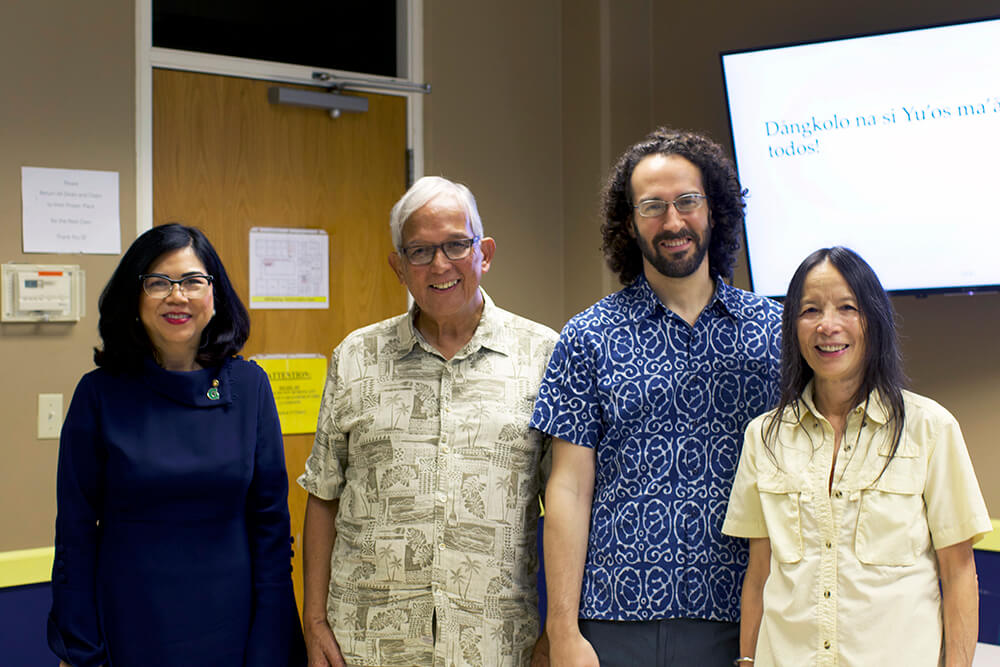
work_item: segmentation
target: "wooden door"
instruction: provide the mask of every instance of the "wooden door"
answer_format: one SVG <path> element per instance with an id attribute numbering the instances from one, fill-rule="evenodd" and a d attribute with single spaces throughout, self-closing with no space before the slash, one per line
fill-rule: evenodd
<path id="1" fill-rule="evenodd" d="M 156 69 L 153 77 L 154 117 L 154 224 L 180 222 L 201 228 L 216 247 L 241 298 L 249 305 L 249 230 L 253 227 L 322 228 L 328 233 L 330 245 L 330 308 L 325 310 L 251 310 L 251 335 L 242 355 L 297 353 L 329 354 L 349 331 L 405 310 L 405 293 L 386 262 L 392 248 L 388 225 L 389 209 L 405 190 L 406 98 L 369 94 L 369 112 L 345 114 L 334 120 L 323 110 L 269 104 L 266 92 L 272 83 L 247 79 Z M 292 532 L 295 537 L 294 580 L 301 610 L 301 535 L 307 494 L 295 483 L 311 447 L 314 434 L 285 436 Z"/>

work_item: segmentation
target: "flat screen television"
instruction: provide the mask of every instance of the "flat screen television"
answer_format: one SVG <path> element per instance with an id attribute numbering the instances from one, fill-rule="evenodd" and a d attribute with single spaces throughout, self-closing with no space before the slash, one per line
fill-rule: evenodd
<path id="1" fill-rule="evenodd" d="M 783 296 L 795 267 L 813 250 L 838 244 L 853 248 L 872 265 L 888 291 L 902 293 L 1000 290 L 1000 18 L 873 35 L 724 53 L 721 57 L 737 169 L 742 185 L 747 188 L 746 240 L 753 291 L 770 296 Z"/>

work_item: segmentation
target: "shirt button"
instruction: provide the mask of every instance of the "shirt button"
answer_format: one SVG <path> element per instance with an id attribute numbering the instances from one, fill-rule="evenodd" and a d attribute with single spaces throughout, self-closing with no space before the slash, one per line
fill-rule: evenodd
<path id="1" fill-rule="evenodd" d="M 828 649 L 831 647 L 831 643 L 828 641 L 824 641 L 824 649 Z"/>
<path id="2" fill-rule="evenodd" d="M 441 448 L 442 453 L 448 454 L 447 453 L 449 452 L 449 448 L 447 445 L 443 445 Z"/>
<path id="3" fill-rule="evenodd" d="M 837 490 L 839 491 L 835 492 L 835 497 L 837 498 L 841 498 L 842 496 L 842 491 Z"/>
<path id="4" fill-rule="evenodd" d="M 443 543 L 440 543 L 438 548 L 443 551 L 446 547 L 447 546 Z"/>
<path id="5" fill-rule="evenodd" d="M 828 590 L 826 591 L 824 591 L 824 598 L 829 598 L 831 594 L 832 593 Z"/>
<path id="6" fill-rule="evenodd" d="M 852 448 L 852 446 L 850 445 L 846 445 L 845 447 L 845 451 L 850 451 Z"/>
<path id="7" fill-rule="evenodd" d="M 828 540 L 825 544 L 828 549 L 832 547 L 832 542 Z"/>

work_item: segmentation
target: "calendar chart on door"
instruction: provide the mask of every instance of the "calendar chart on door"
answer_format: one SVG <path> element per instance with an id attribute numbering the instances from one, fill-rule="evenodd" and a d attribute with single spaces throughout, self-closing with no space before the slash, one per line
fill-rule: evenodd
<path id="1" fill-rule="evenodd" d="M 325 309 L 329 307 L 329 238 L 325 230 L 289 228 L 251 228 L 249 246 L 250 309 Z"/>

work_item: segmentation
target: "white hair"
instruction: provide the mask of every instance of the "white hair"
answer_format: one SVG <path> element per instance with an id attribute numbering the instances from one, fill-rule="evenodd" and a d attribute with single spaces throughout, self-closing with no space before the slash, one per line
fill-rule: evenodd
<path id="1" fill-rule="evenodd" d="M 412 214 L 432 200 L 442 196 L 451 196 L 464 208 L 473 234 L 479 237 L 484 237 L 483 227 L 474 196 L 466 186 L 438 176 L 426 176 L 417 180 L 392 208 L 390 216 L 390 228 L 393 245 L 397 251 L 402 250 L 402 238 L 403 226 Z"/>

